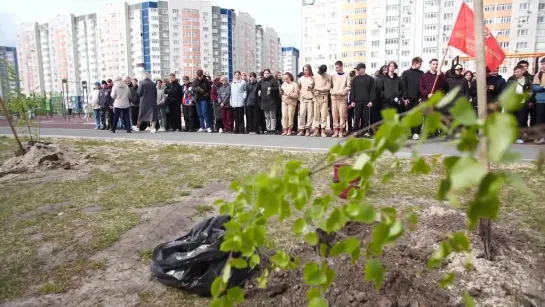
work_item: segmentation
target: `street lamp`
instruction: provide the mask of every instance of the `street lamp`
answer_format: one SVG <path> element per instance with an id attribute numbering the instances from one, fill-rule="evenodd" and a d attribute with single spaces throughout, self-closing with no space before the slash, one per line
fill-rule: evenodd
<path id="1" fill-rule="evenodd" d="M 68 95 L 68 80 L 66 79 L 62 79 L 62 96 L 63 114 L 65 121 L 66 119 L 66 110 L 68 109 L 69 114 L 68 118 L 70 121 L 71 109 L 72 108 L 68 108 L 68 104 L 69 100 Z"/>
<path id="2" fill-rule="evenodd" d="M 82 86 L 82 105 L 88 105 L 88 94 L 87 81 L 83 81 L 81 82 Z M 79 113 L 81 114 L 81 109 Z M 86 115 L 85 111 L 84 109 L 84 112 Z M 79 105 L 78 106 L 79 108 Z"/>

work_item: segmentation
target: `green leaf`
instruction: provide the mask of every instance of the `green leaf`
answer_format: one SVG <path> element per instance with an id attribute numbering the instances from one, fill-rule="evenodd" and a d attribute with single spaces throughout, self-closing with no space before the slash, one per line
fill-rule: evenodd
<path id="1" fill-rule="evenodd" d="M 452 234 L 449 239 L 449 245 L 450 243 L 452 249 L 456 252 L 466 252 L 470 251 L 471 247 L 469 239 L 466 234 L 465 234 L 461 232 L 457 232 L 453 234 Z"/>
<path id="2" fill-rule="evenodd" d="M 279 217 L 280 219 L 280 221 L 282 221 L 290 217 L 291 215 L 291 210 L 289 202 L 285 201 L 287 200 L 284 200 L 280 201 L 280 208 L 281 208 Z"/>
<path id="3" fill-rule="evenodd" d="M 234 192 L 239 192 L 241 189 L 241 185 L 239 181 L 234 180 L 234 181 L 231 182 L 229 189 Z"/>
<path id="4" fill-rule="evenodd" d="M 304 238 L 306 242 L 310 245 L 317 245 L 319 241 L 319 239 L 316 233 L 314 232 L 310 232 L 306 234 Z"/>
<path id="5" fill-rule="evenodd" d="M 225 289 L 225 284 L 222 279 L 221 277 L 216 277 L 218 278 L 215 278 L 211 286 L 211 291 L 210 289 L 213 298 L 218 298 L 222 293 Z"/>
<path id="6" fill-rule="evenodd" d="M 420 157 L 413 161 L 411 170 L 411 174 L 426 174 L 426 175 L 430 174 L 432 170 L 431 167 L 426 161 L 424 157 Z"/>
<path id="7" fill-rule="evenodd" d="M 428 268 L 438 268 L 442 263 L 447 256 L 451 254 L 452 250 L 450 245 L 448 242 L 444 241 L 442 242 L 441 242 L 439 246 L 433 253 L 428 261 L 428 265 L 427 263 Z"/>
<path id="8" fill-rule="evenodd" d="M 423 112 L 419 109 L 417 110 L 416 108 L 411 110 L 402 120 L 402 124 L 410 128 L 416 127 L 420 127 L 422 125 L 423 119 Z"/>
<path id="9" fill-rule="evenodd" d="M 392 121 L 396 118 L 397 114 L 397 111 L 394 109 L 390 108 L 386 108 L 381 111 L 382 117 L 384 121 Z"/>
<path id="10" fill-rule="evenodd" d="M 340 241 L 341 242 L 336 242 L 329 252 L 329 257 L 335 257 L 341 255 L 345 250 L 345 246 L 344 242 Z"/>
<path id="11" fill-rule="evenodd" d="M 312 286 L 318 286 L 323 284 L 327 282 L 327 277 L 326 275 L 320 268 L 316 263 L 307 263 L 304 267 L 303 271 L 304 277 L 305 282 Z"/>
<path id="12" fill-rule="evenodd" d="M 283 250 L 278 250 L 276 253 L 276 254 L 271 257 L 270 256 L 270 261 L 277 266 L 281 268 L 286 268 L 288 265 L 290 261 L 290 258 L 288 254 Z"/>
<path id="13" fill-rule="evenodd" d="M 451 273 L 446 274 L 441 278 L 439 282 L 441 287 L 444 288 L 445 288 L 451 285 L 454 280 L 454 278 L 455 276 L 453 272 L 449 272 Z"/>
<path id="14" fill-rule="evenodd" d="M 367 262 L 365 266 L 365 280 L 368 281 L 374 281 L 376 286 L 377 290 L 381 288 L 384 280 L 384 273 L 385 271 L 381 262 L 381 261 L 375 258 L 370 258 Z"/>
<path id="15" fill-rule="evenodd" d="M 250 258 L 250 264 L 249 264 L 251 268 L 255 268 L 256 266 L 260 264 L 260 260 L 261 260 L 259 255 L 257 254 L 253 254 Z"/>
<path id="16" fill-rule="evenodd" d="M 421 139 L 420 142 L 423 142 L 428 139 L 429 136 L 434 133 L 439 129 L 441 123 L 441 119 L 442 117 L 441 113 L 434 111 L 426 116 L 425 119 L 423 126 L 423 131 L 421 135 Z"/>
<path id="17" fill-rule="evenodd" d="M 222 278 L 224 283 L 227 284 L 231 276 L 231 265 L 228 263 L 226 263 L 223 269 L 223 271 Z"/>
<path id="18" fill-rule="evenodd" d="M 309 211 L 309 215 L 312 220 L 318 220 L 322 218 L 325 212 L 324 207 L 320 204 L 314 204 L 308 209 Z"/>
<path id="19" fill-rule="evenodd" d="M 451 104 L 458 95 L 458 94 L 460 91 L 460 87 L 458 86 L 451 90 L 449 90 L 447 94 L 436 104 L 436 108 L 439 109 L 446 107 Z"/>
<path id="20" fill-rule="evenodd" d="M 358 216 L 360 213 L 360 209 L 361 207 L 359 203 L 353 202 L 351 202 L 345 206 L 344 207 L 344 211 L 347 216 L 351 218 L 354 217 Z"/>
<path id="21" fill-rule="evenodd" d="M 327 307 L 329 306 L 329 302 L 325 299 L 321 297 L 313 297 L 309 302 L 309 303 L 308 307 Z"/>
<path id="22" fill-rule="evenodd" d="M 232 216 L 234 213 L 234 203 L 230 202 L 226 203 L 224 203 L 220 208 L 220 214 L 225 215 L 227 215 Z"/>
<path id="23" fill-rule="evenodd" d="M 309 288 L 309 290 L 307 290 L 306 296 L 308 301 L 310 301 L 314 298 L 321 297 L 322 294 L 319 288 Z"/>
<path id="24" fill-rule="evenodd" d="M 395 220 L 389 229 L 389 241 L 391 242 L 403 235 L 404 231 L 404 229 L 402 221 L 399 219 L 395 219 Z"/>
<path id="25" fill-rule="evenodd" d="M 268 282 L 268 278 L 269 274 L 268 269 L 264 268 L 262 271 L 261 275 L 257 278 L 258 284 L 258 288 L 262 289 L 266 288 L 267 282 Z"/>
<path id="26" fill-rule="evenodd" d="M 289 171 L 295 171 L 300 168 L 303 164 L 303 162 L 298 160 L 291 160 L 286 164 L 285 169 Z"/>
<path id="27" fill-rule="evenodd" d="M 382 223 L 378 223 L 373 229 L 372 239 L 371 240 L 368 245 L 368 250 L 373 254 L 378 256 L 382 253 L 382 249 L 385 243 L 387 242 L 389 233 L 389 228 L 386 224 Z"/>
<path id="28" fill-rule="evenodd" d="M 294 222 L 293 227 L 293 231 L 296 235 L 300 235 L 305 231 L 307 224 L 303 218 L 299 218 Z"/>
<path id="29" fill-rule="evenodd" d="M 369 162 L 371 158 L 365 153 L 361 153 L 358 158 L 354 164 L 353 167 L 354 170 L 358 170 L 359 171 L 363 170 L 364 166 Z"/>
<path id="30" fill-rule="evenodd" d="M 231 266 L 232 266 L 238 269 L 243 269 L 248 267 L 248 265 L 246 261 L 244 259 L 240 258 L 231 258 L 229 262 Z"/>
<path id="31" fill-rule="evenodd" d="M 489 150 L 489 157 L 492 162 L 501 162 L 506 152 L 513 144 L 518 137 L 518 124 L 514 117 L 511 114 L 495 112 L 487 117 L 485 128 L 486 134 L 488 138 Z"/>
<path id="32" fill-rule="evenodd" d="M 341 208 L 335 208 L 328 219 L 327 220 L 326 224 L 326 228 L 325 230 L 329 233 L 340 230 L 341 229 L 345 226 L 347 220 L 345 215 Z"/>
<path id="33" fill-rule="evenodd" d="M 536 196 L 533 190 L 530 189 L 519 175 L 511 173 L 506 173 L 505 175 L 508 183 L 516 189 L 516 191 L 531 197 L 535 197 Z"/>
<path id="34" fill-rule="evenodd" d="M 474 200 L 469 204 L 467 209 L 468 225 L 469 229 L 473 229 L 480 218 L 486 217 L 496 222 L 500 206 L 499 193 L 505 182 L 505 177 L 490 172 L 482 181 Z"/>
<path id="35" fill-rule="evenodd" d="M 469 128 L 463 128 L 462 132 L 458 141 L 457 147 L 458 151 L 462 152 L 466 152 L 473 153 L 477 148 L 479 144 L 479 140 L 478 133 L 477 129 L 473 127 Z"/>
<path id="36" fill-rule="evenodd" d="M 468 292 L 464 292 L 463 297 L 463 301 L 464 307 L 474 307 L 476 306 L 474 301 L 473 299 Z"/>
<path id="37" fill-rule="evenodd" d="M 461 124 L 465 126 L 471 126 L 476 124 L 478 119 L 477 116 L 476 111 L 474 107 L 465 97 L 460 97 L 456 102 L 454 106 L 450 111 L 451 115 Z"/>
<path id="38" fill-rule="evenodd" d="M 517 94 L 516 91 L 517 86 L 517 82 L 513 82 L 513 83 L 506 87 L 501 93 L 498 97 L 498 102 L 500 106 L 504 108 L 506 112 L 511 112 L 519 110 L 523 105 L 522 103 L 525 98 L 527 98 L 526 95 Z"/>
<path id="39" fill-rule="evenodd" d="M 480 163 L 474 158 L 470 157 L 461 157 L 449 170 L 450 176 L 451 190 L 458 190 L 470 187 L 479 184 L 486 175 L 488 171 L 487 168 Z"/>
<path id="40" fill-rule="evenodd" d="M 382 183 L 385 184 L 390 183 L 394 176 L 394 173 L 391 171 L 387 173 L 382 177 Z"/>
<path id="41" fill-rule="evenodd" d="M 235 304 L 238 304 L 243 302 L 244 300 L 244 290 L 239 287 L 232 287 L 234 288 L 230 288 L 227 292 L 227 299 L 231 302 Z"/>
<path id="42" fill-rule="evenodd" d="M 361 241 L 358 239 L 354 237 L 347 237 L 344 241 L 344 249 L 346 253 L 350 255 L 353 263 L 355 263 L 359 258 L 361 254 Z"/>

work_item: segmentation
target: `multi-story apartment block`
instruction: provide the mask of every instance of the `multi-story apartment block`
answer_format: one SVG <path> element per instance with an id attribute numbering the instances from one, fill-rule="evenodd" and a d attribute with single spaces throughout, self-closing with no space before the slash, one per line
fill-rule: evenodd
<path id="1" fill-rule="evenodd" d="M 194 77 L 198 69 L 203 69 L 205 74 L 217 76 L 224 75 L 232 78 L 235 70 L 256 71 L 269 67 L 273 70 L 281 69 L 281 48 L 278 36 L 274 30 L 261 28 L 248 13 L 236 13 L 232 10 L 213 6 L 209 0 L 160 0 L 156 2 L 145 2 L 129 5 L 125 3 L 109 4 L 101 8 L 95 13 L 80 16 L 68 15 L 58 16 L 43 24 L 32 23 L 21 25 L 18 31 L 18 59 L 24 93 L 39 92 L 62 92 L 62 79 L 68 79 L 69 96 L 80 96 L 82 80 L 90 85 L 96 81 L 127 76 L 142 78 L 135 68 L 141 66 L 155 78 L 166 78 L 171 73 Z"/>
<path id="2" fill-rule="evenodd" d="M 302 71 L 302 68 L 300 68 L 299 59 L 299 51 L 297 48 L 293 47 L 282 47 L 282 61 L 283 65 L 282 70 L 284 72 L 289 72 L 293 74 L 295 76 L 300 72 Z"/>
<path id="3" fill-rule="evenodd" d="M 14 93 L 18 93 L 20 90 L 19 78 L 18 73 L 19 75 L 17 56 L 17 52 L 15 47 L 0 46 L 0 96 L 5 97 L 9 94 Z M 15 80 L 10 80 L 12 76 L 11 73 L 15 73 Z"/>
<path id="4" fill-rule="evenodd" d="M 22 93 L 28 95 L 32 93 L 45 93 L 44 80 L 44 72 L 42 66 L 41 34 L 39 24 L 32 22 L 30 23 L 25 23 L 20 25 L 17 35 L 17 56 Z"/>
<path id="5" fill-rule="evenodd" d="M 234 49 L 235 59 L 234 64 L 237 70 L 245 72 L 256 72 L 256 56 L 255 51 L 256 47 L 256 33 L 255 29 L 256 25 L 255 19 L 250 16 L 250 14 L 243 12 L 237 13 L 235 36 L 235 51 Z"/>
<path id="6" fill-rule="evenodd" d="M 453 48 L 446 48 L 462 2 L 472 7 L 472 0 L 328 0 L 302 0 L 302 64 L 311 64 L 313 68 L 325 63 L 331 71 L 335 60 L 340 59 L 350 69 L 360 62 L 365 62 L 370 72 L 378 69 L 390 61 L 397 61 L 400 71 L 410 68 L 412 57 L 421 56 L 424 60 L 423 70 L 428 69 L 428 62 L 433 58 L 441 59 L 446 53 L 445 62 L 450 64 L 453 57 L 465 55 Z M 534 54 L 545 51 L 545 0 L 507 0 L 503 1 L 491 0 L 484 0 L 484 11 L 485 23 L 496 37 L 506 54 Z M 514 57 L 505 61 L 499 72 L 507 73 L 519 59 Z M 475 69 L 474 61 L 468 61 L 468 69 Z"/>
<path id="7" fill-rule="evenodd" d="M 281 71 L 282 67 L 281 63 L 281 59 L 279 50 L 280 50 L 278 35 L 274 29 L 267 27 L 264 30 L 264 45 L 265 49 L 264 56 L 264 67 L 269 69 L 274 72 Z"/>

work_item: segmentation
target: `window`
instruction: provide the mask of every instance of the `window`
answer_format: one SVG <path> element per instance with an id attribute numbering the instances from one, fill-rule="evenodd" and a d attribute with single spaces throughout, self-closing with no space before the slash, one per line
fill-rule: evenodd
<path id="1" fill-rule="evenodd" d="M 451 0 L 447 1 L 444 1 L 444 7 L 454 7 L 455 1 Z"/>
<path id="2" fill-rule="evenodd" d="M 403 23 L 410 23 L 411 21 L 411 17 L 409 16 L 405 17 L 403 17 Z"/>
<path id="3" fill-rule="evenodd" d="M 390 11 L 399 10 L 399 5 L 395 4 L 396 5 L 387 5 L 386 9 L 388 10 L 386 11 Z"/>
<path id="4" fill-rule="evenodd" d="M 496 7 L 496 11 L 500 11 L 511 10 L 512 8 L 512 4 L 510 3 L 505 3 L 503 4 L 498 4 Z"/>
<path id="5" fill-rule="evenodd" d="M 423 53 L 426 54 L 437 54 L 437 48 L 431 47 L 426 47 L 428 48 L 423 48 Z"/>
<path id="6" fill-rule="evenodd" d="M 396 55 L 397 51 L 396 53 L 396 50 L 390 49 L 388 50 L 386 50 L 386 54 L 387 56 L 391 56 Z"/>
<path id="7" fill-rule="evenodd" d="M 396 33 L 398 32 L 398 28 L 390 27 L 391 28 L 386 28 L 386 33 Z"/>
<path id="8" fill-rule="evenodd" d="M 496 23 L 500 23 L 504 24 L 507 23 L 511 23 L 511 17 L 509 16 L 503 16 L 505 17 L 501 17 L 497 18 L 497 19 Z"/>
<path id="9" fill-rule="evenodd" d="M 445 13 L 443 17 L 445 21 L 446 20 L 451 20 L 453 17 L 453 13 Z"/>
<path id="10" fill-rule="evenodd" d="M 366 19 L 356 19 L 354 24 L 357 25 L 361 25 L 366 24 Z"/>
<path id="11" fill-rule="evenodd" d="M 526 2 L 524 3 L 520 3 L 520 10 L 529 10 L 530 8 L 530 3 Z"/>
<path id="12" fill-rule="evenodd" d="M 424 42 L 436 42 L 437 36 L 424 36 Z"/>
<path id="13" fill-rule="evenodd" d="M 380 33 L 380 29 L 373 29 L 372 31 L 372 35 L 374 36 L 378 36 Z"/>
<path id="14" fill-rule="evenodd" d="M 410 56 L 410 51 L 408 50 L 403 50 L 401 53 L 402 56 Z"/>
<path id="15" fill-rule="evenodd" d="M 509 42 L 500 42 L 499 44 L 501 48 L 507 49 L 509 46 Z"/>
<path id="16" fill-rule="evenodd" d="M 372 47 L 376 47 L 380 46 L 380 41 L 378 40 L 374 40 L 376 41 L 372 41 Z"/>
<path id="17" fill-rule="evenodd" d="M 496 36 L 509 36 L 510 34 L 510 29 L 500 29 L 502 30 L 498 30 Z"/>
<path id="18" fill-rule="evenodd" d="M 426 0 L 424 3 L 425 6 L 438 6 L 438 1 L 436 0 Z"/>
<path id="19" fill-rule="evenodd" d="M 527 47 L 527 42 L 517 42 L 516 47 L 516 49 L 526 49 Z"/>
<path id="20" fill-rule="evenodd" d="M 354 46 L 358 47 L 363 46 L 365 46 L 366 42 L 365 40 L 358 40 L 354 42 Z"/>
<path id="21" fill-rule="evenodd" d="M 396 38 L 389 38 L 385 40 L 385 44 L 398 44 L 398 39 Z"/>
<path id="22" fill-rule="evenodd" d="M 545 30 L 538 30 L 536 36 L 545 36 Z"/>
<path id="23" fill-rule="evenodd" d="M 426 13 L 424 14 L 424 18 L 429 19 L 433 18 L 437 18 L 437 14 L 436 12 L 432 12 L 430 13 Z"/>
<path id="24" fill-rule="evenodd" d="M 545 3 L 540 3 L 539 6 L 539 10 L 545 10 Z"/>
<path id="25" fill-rule="evenodd" d="M 356 8 L 355 10 L 355 14 L 361 14 L 366 13 L 366 8 Z"/>
<path id="26" fill-rule="evenodd" d="M 409 39 L 406 39 L 402 40 L 402 45 L 404 46 L 408 46 L 410 44 L 410 40 Z"/>
<path id="27" fill-rule="evenodd" d="M 484 6 L 484 12 L 492 12 L 496 10 L 496 5 L 486 5 L 488 6 Z"/>
<path id="28" fill-rule="evenodd" d="M 444 25 L 443 30 L 444 32 L 448 32 L 451 31 L 453 26 L 451 25 Z"/>
<path id="29" fill-rule="evenodd" d="M 517 36 L 527 36 L 528 34 L 528 29 L 519 29 L 517 32 Z"/>
<path id="30" fill-rule="evenodd" d="M 376 52 L 372 52 L 371 55 L 372 58 L 378 58 L 379 56 L 379 52 L 375 51 Z"/>
<path id="31" fill-rule="evenodd" d="M 541 23 L 545 23 L 545 16 L 540 16 L 539 18 L 538 16 L 538 21 L 536 22 Z"/>
<path id="32" fill-rule="evenodd" d="M 386 22 L 397 22 L 399 21 L 399 17 L 397 16 L 387 16 L 386 18 Z"/>
<path id="33" fill-rule="evenodd" d="M 425 25 L 424 26 L 424 30 L 433 31 L 437 30 L 437 25 L 435 24 L 427 24 Z"/>
<path id="34" fill-rule="evenodd" d="M 491 18 L 485 18 L 484 20 L 484 24 L 491 24 L 493 23 L 493 19 Z"/>

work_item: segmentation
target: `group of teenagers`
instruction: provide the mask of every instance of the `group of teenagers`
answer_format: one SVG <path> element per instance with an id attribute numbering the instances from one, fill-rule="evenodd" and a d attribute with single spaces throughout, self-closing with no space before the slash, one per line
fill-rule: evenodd
<path id="1" fill-rule="evenodd" d="M 225 76 L 213 80 L 200 69 L 193 80 L 185 75 L 180 82 L 174 73 L 166 80 L 151 81 L 149 74 L 145 74 L 140 82 L 135 78 L 117 78 L 115 83 L 110 80 L 96 83 L 90 101 L 95 113 L 96 129 L 116 131 L 120 127 L 128 132 L 146 130 L 151 132 L 166 131 L 209 132 L 244 134 L 274 134 L 322 137 L 343 137 L 381 120 L 381 109 L 392 108 L 400 113 L 410 110 L 433 95 L 438 89 L 447 92 L 459 87 L 458 96 L 465 96 L 477 107 L 476 79 L 471 71 L 464 71 L 462 65 L 456 63 L 445 73 L 438 71 L 439 64 L 437 59 L 432 59 L 429 63 L 430 70 L 426 72 L 420 70 L 423 61 L 419 56 L 412 60 L 412 66 L 400 75 L 396 73 L 398 66 L 395 62 L 390 62 L 372 75 L 366 74 L 366 65 L 362 62 L 347 74 L 341 61 L 335 62 L 335 72 L 329 73 L 326 65 L 321 65 L 315 74 L 310 65 L 306 64 L 297 79 L 289 72 L 283 74 L 266 69 L 259 74 L 235 72 L 232 82 Z M 510 82 L 517 82 L 517 92 L 530 94 L 516 115 L 521 127 L 545 123 L 545 58 L 540 61 L 542 71 L 534 76 L 528 72 L 528 61 L 520 61 L 514 69 L 513 76 L 506 81 L 495 71 L 487 71 L 487 102 L 493 111 L 498 97 Z M 531 135 L 521 135 L 518 143 L 533 141 L 540 144 L 545 143 L 543 138 L 531 139 Z M 413 127 L 411 133 L 414 140 L 419 140 L 421 127 Z M 366 137 L 372 137 L 372 129 L 362 134 Z M 440 111 L 448 114 L 449 106 Z"/>

